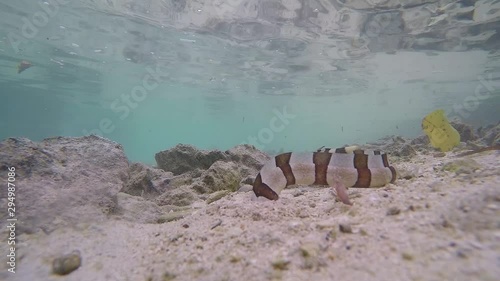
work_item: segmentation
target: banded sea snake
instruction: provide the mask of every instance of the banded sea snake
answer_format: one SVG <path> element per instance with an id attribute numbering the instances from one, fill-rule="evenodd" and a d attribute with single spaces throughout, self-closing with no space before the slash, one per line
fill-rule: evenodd
<path id="1" fill-rule="evenodd" d="M 327 185 L 333 187 L 336 191 L 338 197 L 345 204 L 352 205 L 348 197 L 346 187 L 380 187 L 395 181 L 397 176 L 395 168 L 388 163 L 387 154 L 381 152 L 377 150 L 369 151 L 362 150 L 355 147 L 346 147 L 342 148 L 338 148 L 332 153 L 329 148 L 324 149 L 320 148 L 316 152 L 310 153 L 294 153 L 290 152 L 277 155 L 262 167 L 253 184 L 253 191 L 257 197 L 262 196 L 270 200 L 278 200 L 280 191 L 291 185 Z"/>

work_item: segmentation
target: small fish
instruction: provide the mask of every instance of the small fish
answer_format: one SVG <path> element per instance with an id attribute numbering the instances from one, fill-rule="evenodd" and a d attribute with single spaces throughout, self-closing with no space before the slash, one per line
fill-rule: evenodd
<path id="1" fill-rule="evenodd" d="M 34 66 L 29 62 L 24 60 L 22 61 L 18 64 L 18 68 L 17 72 L 18 74 L 31 67 L 32 66 Z"/>

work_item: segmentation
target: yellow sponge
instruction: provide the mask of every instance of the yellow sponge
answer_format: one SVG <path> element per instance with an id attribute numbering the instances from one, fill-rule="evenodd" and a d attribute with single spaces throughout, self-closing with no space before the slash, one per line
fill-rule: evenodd
<path id="1" fill-rule="evenodd" d="M 444 152 L 449 151 L 454 147 L 460 143 L 460 136 L 457 130 L 451 126 L 444 113 L 444 110 L 438 109 L 431 113 L 426 116 L 422 121 L 422 128 L 423 130 L 429 138 L 432 146 L 439 149 Z"/>

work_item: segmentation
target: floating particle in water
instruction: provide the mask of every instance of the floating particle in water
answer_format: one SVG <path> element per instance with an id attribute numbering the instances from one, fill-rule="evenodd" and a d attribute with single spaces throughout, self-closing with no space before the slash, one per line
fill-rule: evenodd
<path id="1" fill-rule="evenodd" d="M 192 43 L 196 43 L 196 40 L 190 39 L 180 38 L 179 40 L 183 42 Z"/>
<path id="2" fill-rule="evenodd" d="M 60 65 L 61 67 L 65 65 L 64 64 L 62 60 L 61 61 L 55 60 L 51 58 L 50 61 L 51 61 Z"/>

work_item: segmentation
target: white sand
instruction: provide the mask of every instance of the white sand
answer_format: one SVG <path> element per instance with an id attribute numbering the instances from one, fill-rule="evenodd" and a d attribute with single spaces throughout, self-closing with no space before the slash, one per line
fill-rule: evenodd
<path id="1" fill-rule="evenodd" d="M 482 168 L 471 175 L 440 171 L 441 163 L 459 158 L 423 156 L 416 157 L 409 163 L 394 163 L 397 169 L 418 170 L 419 177 L 408 180 L 400 179 L 393 185 L 378 189 L 349 189 L 354 206 L 350 207 L 335 201 L 331 188 L 299 188 L 284 190 L 278 202 L 251 200 L 251 192 L 233 194 L 209 205 L 200 204 L 192 215 L 180 220 L 162 224 L 139 224 L 113 219 L 104 224 L 80 225 L 78 229 L 71 228 L 59 229 L 48 235 L 40 232 L 18 236 L 18 265 L 16 274 L 0 274 L 8 280 L 277 280 L 497 280 L 500 274 L 500 152 L 492 151 L 463 158 L 476 160 Z M 51 275 L 52 259 L 79 249 L 83 260 L 80 268 L 64 277 Z M 339 223 L 350 224 L 353 233 L 339 232 Z M 397 207 L 402 211 L 396 215 L 387 215 L 388 208 Z M 8 251 L 4 242 L 1 246 L 2 253 Z M 7 266 L 2 264 L 1 268 L 4 273 Z"/>

